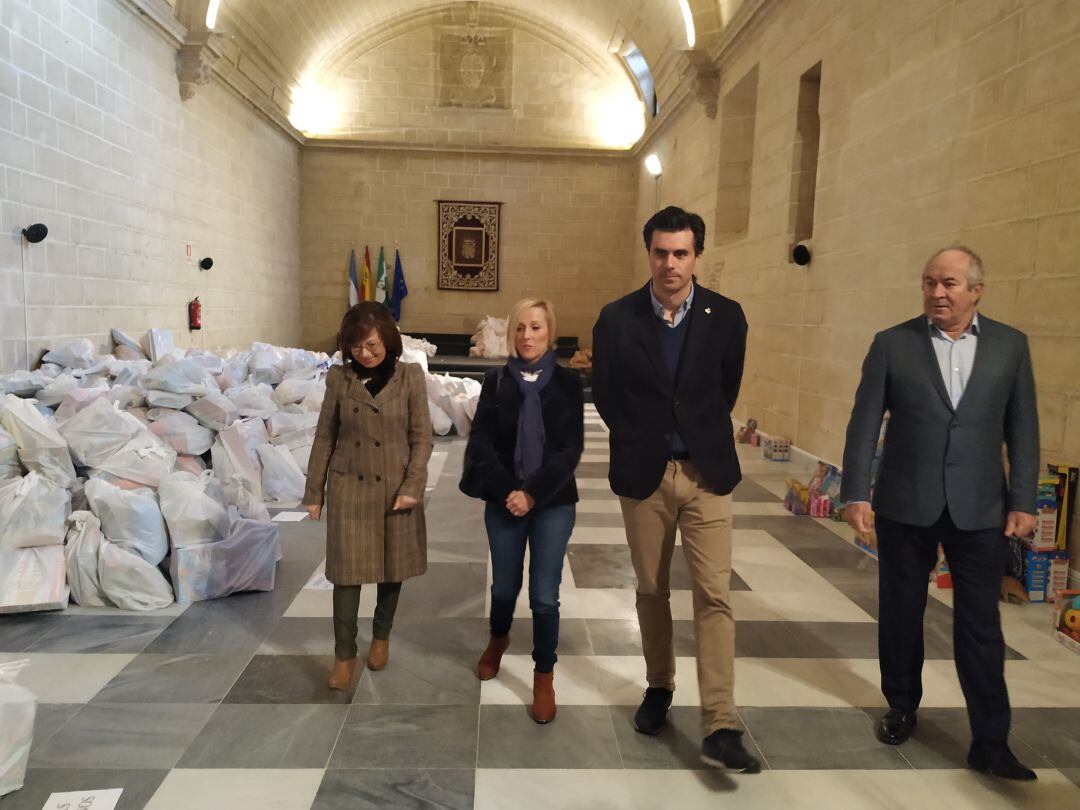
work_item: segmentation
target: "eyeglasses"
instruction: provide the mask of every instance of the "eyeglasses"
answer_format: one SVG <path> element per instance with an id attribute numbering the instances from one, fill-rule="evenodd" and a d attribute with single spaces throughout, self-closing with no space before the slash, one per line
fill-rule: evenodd
<path id="1" fill-rule="evenodd" d="M 354 344 L 349 347 L 352 354 L 359 354 L 366 350 L 370 355 L 374 355 L 384 348 L 383 342 L 377 339 L 373 339 L 361 344 Z"/>

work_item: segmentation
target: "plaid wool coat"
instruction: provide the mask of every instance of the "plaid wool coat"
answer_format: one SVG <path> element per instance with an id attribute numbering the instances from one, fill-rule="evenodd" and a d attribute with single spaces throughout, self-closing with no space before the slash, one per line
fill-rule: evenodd
<path id="1" fill-rule="evenodd" d="M 324 504 L 327 523 L 326 579 L 337 585 L 396 582 L 425 573 L 427 564 L 425 520 L 423 506 L 428 461 L 434 446 L 423 371 L 420 365 L 398 362 L 391 379 L 374 397 L 353 371 L 334 365 L 327 375 L 327 388 L 310 456 L 304 504 Z M 397 495 L 408 495 L 419 502 L 408 511 L 390 511 Z"/>

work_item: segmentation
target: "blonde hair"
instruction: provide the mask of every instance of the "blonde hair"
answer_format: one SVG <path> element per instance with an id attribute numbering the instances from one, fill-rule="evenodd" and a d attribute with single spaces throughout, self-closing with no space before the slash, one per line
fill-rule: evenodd
<path id="1" fill-rule="evenodd" d="M 516 329 L 521 319 L 522 313 L 531 308 L 540 308 L 544 310 L 546 320 L 549 333 L 549 348 L 553 348 L 556 343 L 556 318 L 553 304 L 545 299 L 524 298 L 518 301 L 512 308 L 507 321 L 506 341 L 509 356 L 518 357 L 516 345 Z"/>

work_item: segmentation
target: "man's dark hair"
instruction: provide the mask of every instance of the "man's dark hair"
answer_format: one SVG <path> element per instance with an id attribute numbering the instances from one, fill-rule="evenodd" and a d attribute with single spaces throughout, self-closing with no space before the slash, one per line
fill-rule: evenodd
<path id="1" fill-rule="evenodd" d="M 703 219 L 698 215 L 675 206 L 670 206 L 655 213 L 646 223 L 643 230 L 644 242 L 647 250 L 651 250 L 651 240 L 654 231 L 673 233 L 689 230 L 693 233 L 695 255 L 703 254 L 705 243 L 705 225 Z"/>
<path id="2" fill-rule="evenodd" d="M 343 362 L 348 365 L 354 364 L 350 348 L 364 337 L 374 332 L 385 346 L 387 353 L 396 360 L 402 354 L 402 342 L 400 334 L 389 308 L 380 302 L 369 301 L 356 304 L 348 310 L 343 318 L 339 329 L 338 346 L 342 354 Z"/>

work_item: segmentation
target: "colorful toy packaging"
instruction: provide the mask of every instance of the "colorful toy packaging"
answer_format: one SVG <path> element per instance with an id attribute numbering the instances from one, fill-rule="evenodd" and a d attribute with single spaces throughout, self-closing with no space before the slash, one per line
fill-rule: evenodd
<path id="1" fill-rule="evenodd" d="M 1054 615 L 1054 636 L 1056 640 L 1068 649 L 1080 654 L 1080 590 L 1065 590 L 1057 593 L 1057 609 Z"/>
<path id="2" fill-rule="evenodd" d="M 756 445 L 757 430 L 757 423 L 756 419 L 750 418 L 743 427 L 738 430 L 736 436 L 737 443 Z"/>
<path id="3" fill-rule="evenodd" d="M 783 437 L 774 436 L 764 439 L 764 458 L 775 461 L 786 461 L 790 460 L 790 439 Z"/>

